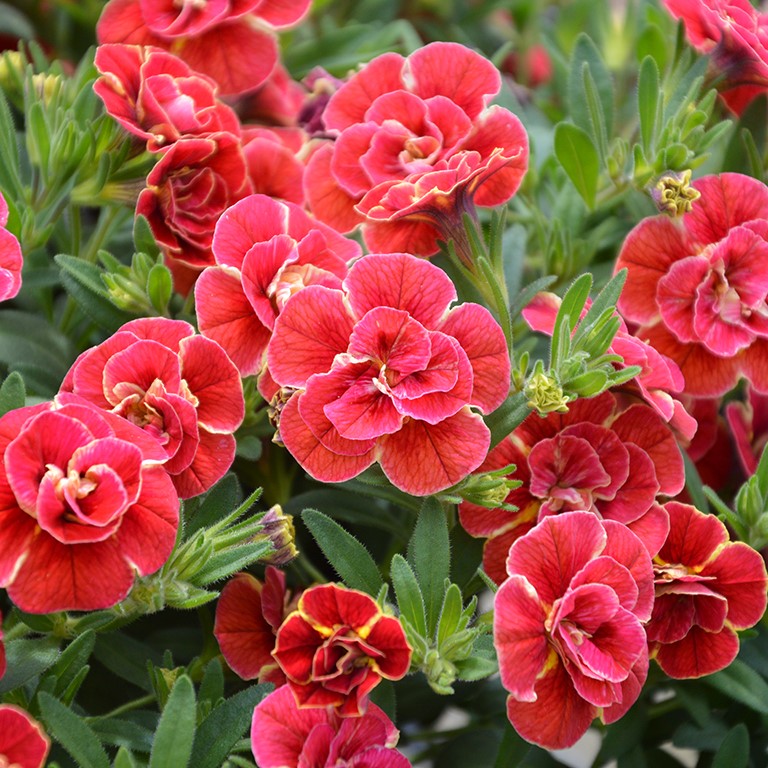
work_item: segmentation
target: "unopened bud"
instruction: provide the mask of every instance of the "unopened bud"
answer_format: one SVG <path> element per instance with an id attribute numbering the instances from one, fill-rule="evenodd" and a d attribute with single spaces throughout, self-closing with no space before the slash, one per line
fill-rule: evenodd
<path id="1" fill-rule="evenodd" d="M 525 386 L 524 392 L 529 399 L 528 406 L 536 411 L 542 416 L 552 412 L 559 412 L 564 413 L 568 411 L 567 403 L 570 399 L 552 375 L 540 370 L 532 374 Z"/>
<path id="2" fill-rule="evenodd" d="M 292 516 L 284 513 L 280 505 L 273 505 L 264 515 L 261 521 L 262 527 L 262 536 L 268 539 L 275 551 L 261 558 L 263 562 L 279 567 L 285 566 L 299 554 L 295 544 L 295 530 Z"/>
<path id="3" fill-rule="evenodd" d="M 691 169 L 680 172 L 667 172 L 658 179 L 651 191 L 651 195 L 660 211 L 674 217 L 678 217 L 692 210 L 692 203 L 700 197 L 700 192 L 691 186 Z"/>

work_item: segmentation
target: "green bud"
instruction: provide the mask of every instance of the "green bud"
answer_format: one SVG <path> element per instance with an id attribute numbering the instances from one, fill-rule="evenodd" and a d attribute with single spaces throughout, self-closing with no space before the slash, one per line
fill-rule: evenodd
<path id="1" fill-rule="evenodd" d="M 170 271 L 165 265 L 159 264 L 155 264 L 151 269 L 147 281 L 147 294 L 155 310 L 162 314 L 165 313 L 173 291 L 173 281 Z"/>
<path id="2" fill-rule="evenodd" d="M 559 412 L 564 413 L 568 411 L 567 404 L 571 398 L 565 395 L 562 388 L 551 374 L 544 371 L 533 372 L 524 388 L 525 395 L 529 398 L 528 405 L 531 409 L 535 409 L 542 417 L 551 412 Z"/>

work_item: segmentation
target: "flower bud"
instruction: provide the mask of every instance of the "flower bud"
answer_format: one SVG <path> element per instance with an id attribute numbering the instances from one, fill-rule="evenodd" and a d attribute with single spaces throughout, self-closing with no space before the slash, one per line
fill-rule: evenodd
<path id="1" fill-rule="evenodd" d="M 692 210 L 692 203 L 700 197 L 700 193 L 690 185 L 691 175 L 691 169 L 680 172 L 669 171 L 663 174 L 656 182 L 650 193 L 660 212 L 665 213 L 673 217 L 678 217 Z"/>

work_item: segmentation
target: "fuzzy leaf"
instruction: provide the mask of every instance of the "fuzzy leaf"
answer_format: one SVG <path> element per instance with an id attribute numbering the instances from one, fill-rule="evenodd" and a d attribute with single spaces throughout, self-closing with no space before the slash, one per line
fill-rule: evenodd
<path id="1" fill-rule="evenodd" d="M 7 376 L 0 387 L 0 416 L 4 415 L 10 411 L 23 407 L 25 404 L 25 389 L 24 380 L 20 373 L 13 371 Z"/>
<path id="2" fill-rule="evenodd" d="M 746 768 L 749 762 L 750 744 L 749 733 L 744 723 L 739 723 L 730 730 L 723 740 L 712 762 L 712 768 Z"/>
<path id="3" fill-rule="evenodd" d="M 21 639 L 8 641 L 5 646 L 7 667 L 6 673 L 0 680 L 0 695 L 19 687 L 41 674 L 53 664 L 59 656 L 58 641 L 52 637 Z"/>
<path id="4" fill-rule="evenodd" d="M 761 676 L 742 661 L 735 659 L 729 667 L 704 678 L 705 682 L 733 699 L 762 714 L 768 714 L 768 684 Z"/>
<path id="5" fill-rule="evenodd" d="M 557 158 L 586 204 L 590 209 L 594 208 L 600 165 L 596 147 L 589 135 L 580 127 L 567 123 L 561 122 L 556 126 L 554 136 L 554 150 Z"/>
<path id="6" fill-rule="evenodd" d="M 307 509 L 302 512 L 302 519 L 330 564 L 348 587 L 362 591 L 375 597 L 383 584 L 381 574 L 373 558 L 363 544 L 336 522 L 317 510 Z"/>
<path id="7" fill-rule="evenodd" d="M 195 693 L 191 680 L 185 674 L 178 678 L 174 684 L 156 730 L 149 761 L 149 768 L 185 768 L 189 763 L 195 737 L 196 716 Z"/>
<path id="8" fill-rule="evenodd" d="M 390 574 L 395 591 L 399 611 L 402 618 L 409 623 L 420 636 L 426 637 L 427 633 L 424 600 L 416 577 L 409 563 L 399 554 L 395 554 L 390 564 Z"/>

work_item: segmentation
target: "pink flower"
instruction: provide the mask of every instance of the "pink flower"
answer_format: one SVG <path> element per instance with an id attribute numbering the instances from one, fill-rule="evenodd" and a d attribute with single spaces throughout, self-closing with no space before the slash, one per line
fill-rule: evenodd
<path id="1" fill-rule="evenodd" d="M 170 50 L 185 60 L 192 69 L 207 75 L 216 81 L 224 94 L 233 95 L 254 90 L 267 79 L 278 59 L 277 44 L 272 30 L 285 28 L 297 24 L 309 9 L 309 0 L 209 0 L 205 2 L 178 2 L 174 0 L 110 0 L 104 8 L 97 26 L 98 43 L 124 43 L 155 46 Z"/>
<path id="2" fill-rule="evenodd" d="M 187 293 L 200 270 L 214 263 L 211 245 L 215 225 L 222 213 L 231 205 L 252 192 L 245 158 L 239 138 L 228 131 L 200 137 L 181 138 L 166 149 L 148 176 L 145 189 L 139 194 L 135 214 L 145 216 L 158 243 L 165 253 L 167 262 L 177 281 L 177 290 Z"/>
<path id="3" fill-rule="evenodd" d="M 536 88 L 546 84 L 552 79 L 554 70 L 551 58 L 545 46 L 541 44 L 533 44 L 527 50 L 510 52 L 505 58 L 501 65 L 501 69 L 513 77 L 517 82 L 530 88 Z"/>
<path id="4" fill-rule="evenodd" d="M 647 674 L 648 655 L 643 624 L 649 618 L 653 602 L 653 575 L 650 558 L 643 544 L 623 524 L 600 520 L 591 513 L 577 511 L 547 518 L 511 546 L 507 561 L 508 577 L 494 597 L 494 643 L 497 650 L 502 684 L 509 692 L 506 714 L 521 737 L 552 750 L 574 745 L 598 714 L 604 723 L 616 722 L 636 701 Z"/>
<path id="5" fill-rule="evenodd" d="M 727 529 L 714 515 L 706 514 L 687 504 L 669 502 L 665 505 L 670 521 L 669 536 L 654 561 L 656 597 L 647 632 L 651 653 L 665 673 L 674 678 L 692 678 L 710 674 L 728 666 L 738 653 L 739 643 L 736 631 L 752 627 L 765 613 L 768 581 L 764 562 L 760 554 L 743 542 L 730 542 Z"/>
<path id="6" fill-rule="evenodd" d="M 683 20 L 690 44 L 699 52 L 711 55 L 715 70 L 724 77 L 724 82 L 719 85 L 723 99 L 733 112 L 740 115 L 753 99 L 768 90 L 768 15 L 759 12 L 748 0 L 664 0 L 665 5 L 674 18 Z"/>
<path id="7" fill-rule="evenodd" d="M 684 486 L 684 470 L 682 458 L 673 434 L 656 412 L 643 403 L 620 409 L 613 393 L 607 392 L 594 398 L 580 399 L 569 405 L 568 414 L 551 413 L 544 419 L 533 413 L 491 452 L 480 469 L 486 472 L 515 463 L 517 469 L 510 477 L 523 483 L 509 493 L 505 501 L 518 508 L 512 512 L 502 509 L 487 509 L 465 502 L 460 505 L 460 523 L 471 535 L 488 539 L 484 546 L 483 565 L 487 574 L 499 584 L 505 577 L 504 565 L 510 545 L 549 515 L 574 510 L 588 510 L 600 517 L 622 523 L 634 531 L 653 556 L 663 542 L 669 529 L 666 516 L 656 500 L 659 495 L 676 495 Z"/>
<path id="8" fill-rule="evenodd" d="M 473 406 L 488 414 L 502 403 L 509 390 L 510 363 L 506 343 L 500 327 L 485 308 L 471 302 L 449 309 L 457 294 L 445 272 L 408 254 L 368 255 L 353 264 L 341 290 L 311 285 L 292 297 L 276 320 L 267 355 L 270 373 L 279 386 L 299 390 L 286 402 L 280 417 L 279 434 L 286 447 L 307 472 L 320 481 L 337 482 L 354 477 L 377 460 L 394 485 L 414 495 L 429 495 L 457 483 L 483 462 L 491 437 L 480 415 L 470 410 Z"/>
<path id="9" fill-rule="evenodd" d="M 674 396 L 684 390 L 684 380 L 678 365 L 669 358 L 661 354 L 648 343 L 630 334 L 625 323 L 621 319 L 621 325 L 606 352 L 620 355 L 624 362 L 616 364 L 619 369 L 635 365 L 641 368 L 640 373 L 621 388 L 622 393 L 631 397 L 640 397 L 646 402 L 687 442 L 692 438 L 697 428 L 696 420 L 687 412 L 681 401 Z M 555 319 L 561 303 L 560 298 L 552 293 L 540 291 L 521 313 L 532 330 L 552 335 Z M 592 302 L 588 299 L 583 315 L 588 310 Z"/>
<path id="10" fill-rule="evenodd" d="M 0 193 L 0 301 L 11 299 L 17 295 L 21 287 L 21 272 L 23 264 L 23 259 L 20 245 L 18 239 L 5 228 L 8 220 L 9 209 L 4 197 Z"/>
<path id="11" fill-rule="evenodd" d="M 359 718 L 340 718 L 332 707 L 307 709 L 298 707 L 288 687 L 284 686 L 270 693 L 255 709 L 252 722 L 251 741 L 255 760 L 261 768 L 410 768 L 410 762 L 394 747 L 398 740 L 399 734 L 395 726 L 380 708 L 371 703 Z"/>
<path id="12" fill-rule="evenodd" d="M 305 202 L 303 184 L 305 166 L 300 154 L 307 138 L 302 129 L 245 127 L 243 131 L 243 148 L 250 180 L 254 192 L 283 200 L 303 207 Z"/>
<path id="13" fill-rule="evenodd" d="M 10 704 L 0 704 L 0 765 L 16 768 L 43 768 L 50 746 L 50 741 L 40 725 L 25 710 Z"/>
<path id="14" fill-rule="evenodd" d="M 274 567 L 268 565 L 263 583 L 247 573 L 239 573 L 226 584 L 217 602 L 214 633 L 227 664 L 242 678 L 247 680 L 257 678 L 261 682 L 270 682 L 277 686 L 286 683 L 286 677 L 272 655 L 275 645 L 277 631 L 288 613 L 294 609 L 296 600 L 292 600 L 286 588 L 285 574 Z"/>
<path id="15" fill-rule="evenodd" d="M 218 344 L 200 335 L 186 322 L 161 318 L 144 318 L 129 322 L 103 343 L 81 354 L 70 369 L 61 386 L 60 392 L 73 394 L 98 407 L 116 414 L 138 426 L 155 441 L 165 470 L 171 478 L 180 498 L 188 498 L 208 490 L 229 468 L 234 459 L 235 441 L 233 434 L 245 416 L 241 381 L 236 368 Z"/>
<path id="16" fill-rule="evenodd" d="M 95 610 L 111 607 L 126 597 L 136 576 L 153 573 L 164 563 L 173 548 L 178 524 L 178 497 L 167 474 L 157 464 L 158 444 L 130 422 L 88 404 L 70 403 L 58 406 L 47 403 L 11 411 L 0 419 L 0 448 L 4 469 L 0 477 L 0 584 L 19 608 L 32 614 L 68 610 Z"/>
<path id="17" fill-rule="evenodd" d="M 299 707 L 334 707 L 340 716 L 358 717 L 368 706 L 368 694 L 382 679 L 399 680 L 409 671 L 412 652 L 398 618 L 384 614 L 374 599 L 365 593 L 331 583 L 307 588 L 300 596 L 296 610 L 287 617 L 278 630 L 273 655 L 284 673 Z"/>
<path id="18" fill-rule="evenodd" d="M 261 373 L 264 364 L 264 355 L 278 316 L 291 296 L 309 284 L 339 289 L 347 271 L 347 262 L 360 255 L 360 247 L 325 225 L 315 221 L 296 205 L 277 201 L 262 195 L 252 195 L 226 210 L 217 223 L 212 245 L 216 266 L 205 270 L 199 278 L 195 291 L 198 322 L 201 333 L 220 344 L 244 376 Z"/>
<path id="19" fill-rule="evenodd" d="M 363 222 L 363 235 L 370 250 L 391 252 L 404 251 L 426 255 L 437 252 L 437 237 L 446 238 L 445 229 L 452 231 L 461 223 L 461 214 L 477 205 L 495 207 L 514 195 L 527 168 L 527 136 L 519 120 L 505 108 L 486 105 L 500 90 L 501 80 L 497 69 L 480 55 L 456 43 L 435 42 L 404 58 L 395 52 L 376 57 L 331 97 L 322 117 L 327 130 L 338 134 L 335 142 L 319 149 L 308 163 L 305 181 L 307 198 L 315 216 L 344 232 Z M 437 196 L 430 194 L 433 182 L 441 190 Z M 417 197 L 404 213 L 404 202 Z"/>
<path id="20" fill-rule="evenodd" d="M 747 378 L 758 392 L 768 392 L 768 241 L 768 187 L 755 179 L 738 174 L 728 173 L 697 180 L 693 185 L 702 195 L 678 221 L 662 215 L 644 219 L 629 233 L 617 260 L 616 269 L 627 268 L 629 274 L 617 307 L 625 318 L 641 326 L 634 335 L 648 340 L 650 344 L 679 365 L 685 379 L 685 392 L 698 398 L 721 395 L 733 387 L 741 374 Z"/>
<path id="21" fill-rule="evenodd" d="M 216 84 L 209 78 L 193 71 L 182 59 L 161 49 L 131 45 L 112 44 L 98 46 L 95 57 L 95 64 L 102 76 L 94 83 L 94 90 L 104 103 L 107 111 L 129 132 L 147 141 L 150 151 L 157 151 L 184 136 L 202 136 L 223 131 L 240 135 L 240 122 L 234 111 L 216 97 Z"/>

